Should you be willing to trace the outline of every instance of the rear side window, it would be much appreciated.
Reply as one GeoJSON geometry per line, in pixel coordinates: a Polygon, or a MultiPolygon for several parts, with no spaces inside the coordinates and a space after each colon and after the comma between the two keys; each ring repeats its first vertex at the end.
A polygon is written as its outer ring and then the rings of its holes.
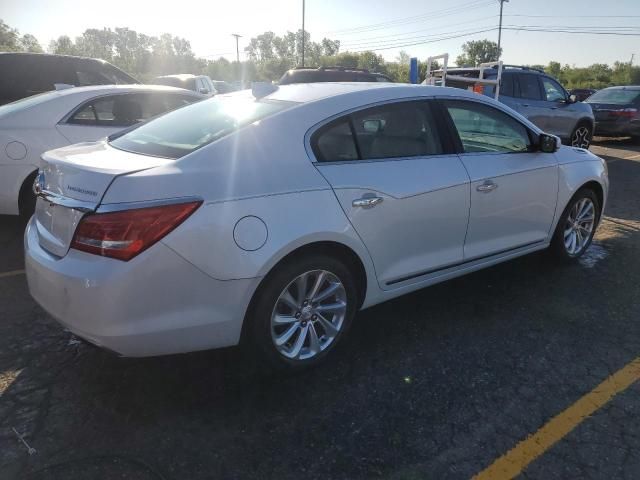
{"type": "Polygon", "coordinates": [[[617,88],[613,89],[606,89],[598,91],[592,95],[587,99],[587,103],[600,103],[624,105],[627,104],[640,104],[640,90],[632,89],[634,90],[628,89],[617,88]]]}
{"type": "Polygon", "coordinates": [[[85,125],[125,127],[135,124],[192,102],[196,100],[182,95],[172,95],[164,93],[157,94],[135,94],[111,95],[99,98],[85,104],[76,111],[68,121],[68,123],[85,125]]]}
{"type": "Polygon", "coordinates": [[[516,153],[529,151],[530,141],[527,129],[516,120],[505,113],[493,107],[475,102],[459,101],[443,101],[449,113],[460,138],[465,153],[489,152],[498,153],[516,153]]]}
{"type": "Polygon", "coordinates": [[[314,143],[314,150],[319,161],[346,161],[359,159],[354,138],[351,130],[349,118],[347,117],[331,123],[320,131],[314,143]]]}
{"type": "MultiPolygon", "coordinates": [[[[514,80],[513,75],[503,73],[501,77],[501,81],[499,95],[502,96],[515,97],[514,88],[514,80]]],[[[492,85],[486,85],[484,88],[484,94],[488,96],[493,97],[495,87],[492,85]]],[[[494,80],[497,78],[497,75],[488,75],[487,78],[494,80]]]]}
{"type": "Polygon", "coordinates": [[[169,113],[142,125],[110,141],[110,144],[116,148],[142,154],[177,159],[230,134],[242,127],[286,109],[296,104],[292,102],[256,100],[252,97],[220,96],[201,101],[169,113]]]}
{"type": "Polygon", "coordinates": [[[110,64],[105,64],[95,61],[78,61],[74,68],[77,79],[74,83],[77,86],[103,85],[110,84],[133,84],[138,82],[134,79],[110,64]]]}
{"type": "Polygon", "coordinates": [[[542,98],[538,79],[537,75],[523,74],[518,75],[520,95],[521,99],[522,98],[534,100],[541,100],[542,98]]]}
{"type": "Polygon", "coordinates": [[[311,142],[316,158],[320,161],[343,161],[347,160],[401,158],[432,155],[444,153],[427,101],[412,101],[381,105],[355,112],[334,122],[314,133],[311,142]]]}

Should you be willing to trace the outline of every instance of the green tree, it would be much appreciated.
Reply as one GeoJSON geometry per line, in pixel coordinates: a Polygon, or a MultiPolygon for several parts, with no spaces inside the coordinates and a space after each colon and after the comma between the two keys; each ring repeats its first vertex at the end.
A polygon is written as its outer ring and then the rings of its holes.
{"type": "Polygon", "coordinates": [[[0,19],[0,50],[5,51],[21,51],[19,40],[19,32],[15,29],[12,28],[0,19]]]}
{"type": "Polygon", "coordinates": [[[486,40],[471,41],[467,42],[462,45],[462,49],[463,53],[457,57],[456,62],[458,66],[476,66],[482,63],[496,61],[502,53],[502,49],[499,49],[497,43],[484,39],[486,40]]]}
{"type": "Polygon", "coordinates": [[[37,53],[43,53],[43,50],[41,46],[36,37],[30,34],[24,34],[20,40],[21,50],[28,52],[37,53]]]}

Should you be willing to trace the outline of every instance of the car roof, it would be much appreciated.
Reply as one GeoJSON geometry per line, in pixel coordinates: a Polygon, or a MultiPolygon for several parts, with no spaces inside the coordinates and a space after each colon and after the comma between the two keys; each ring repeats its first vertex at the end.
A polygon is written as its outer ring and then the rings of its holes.
{"type": "Polygon", "coordinates": [[[175,87],[160,85],[152,85],[132,84],[130,85],[98,85],[68,88],[55,91],[59,96],[63,96],[89,93],[93,92],[100,93],[109,93],[152,92],[179,92],[185,94],[198,96],[198,94],[190,90],[175,87]]]}
{"type": "Polygon", "coordinates": [[[11,56],[16,56],[25,57],[29,56],[34,57],[62,58],[73,59],[82,61],[86,61],[95,62],[103,64],[107,64],[110,63],[102,59],[89,57],[77,56],[71,55],[53,54],[47,53],[25,52],[0,52],[0,56],[4,57],[11,56]]]}
{"type": "Polygon", "coordinates": [[[636,90],[640,90],[640,85],[628,85],[626,86],[613,86],[605,88],[606,90],[613,89],[617,89],[636,90]]]}
{"type": "Polygon", "coordinates": [[[319,82],[317,83],[305,83],[281,85],[272,93],[263,98],[267,99],[303,103],[307,103],[331,97],[361,92],[371,91],[394,90],[399,98],[412,96],[447,96],[451,95],[466,96],[477,99],[478,95],[464,90],[453,88],[397,83],[377,82],[319,82]]]}
{"type": "Polygon", "coordinates": [[[183,81],[194,78],[204,77],[205,75],[184,74],[172,74],[170,75],[166,75],[155,77],[156,79],[163,78],[174,78],[183,81]]]}

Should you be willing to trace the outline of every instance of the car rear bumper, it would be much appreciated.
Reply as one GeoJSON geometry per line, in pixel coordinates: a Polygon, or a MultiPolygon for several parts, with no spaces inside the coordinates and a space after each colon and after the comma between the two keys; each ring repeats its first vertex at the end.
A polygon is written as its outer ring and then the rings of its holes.
{"type": "Polygon", "coordinates": [[[258,279],[219,281],[205,274],[162,243],[158,243],[129,262],[125,262],[71,250],[62,258],[51,255],[39,245],[35,224],[32,218],[25,232],[25,266],[30,293],[39,304],[57,320],[75,334],[92,343],[125,356],[148,356],[179,353],[238,344],[245,311],[258,279]]]}

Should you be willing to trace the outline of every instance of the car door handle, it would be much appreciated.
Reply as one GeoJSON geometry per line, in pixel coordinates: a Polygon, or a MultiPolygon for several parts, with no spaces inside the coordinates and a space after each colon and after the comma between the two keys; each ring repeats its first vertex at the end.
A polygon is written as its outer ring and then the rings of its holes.
{"type": "Polygon", "coordinates": [[[489,181],[477,186],[476,191],[484,193],[488,193],[498,188],[497,184],[490,181],[489,181]]]}
{"type": "Polygon", "coordinates": [[[383,201],[383,197],[372,196],[368,196],[353,200],[352,205],[356,207],[368,208],[373,207],[379,204],[383,201]]]}
{"type": "Polygon", "coordinates": [[[527,104],[521,104],[522,107],[528,107],[531,105],[527,104]]]}

